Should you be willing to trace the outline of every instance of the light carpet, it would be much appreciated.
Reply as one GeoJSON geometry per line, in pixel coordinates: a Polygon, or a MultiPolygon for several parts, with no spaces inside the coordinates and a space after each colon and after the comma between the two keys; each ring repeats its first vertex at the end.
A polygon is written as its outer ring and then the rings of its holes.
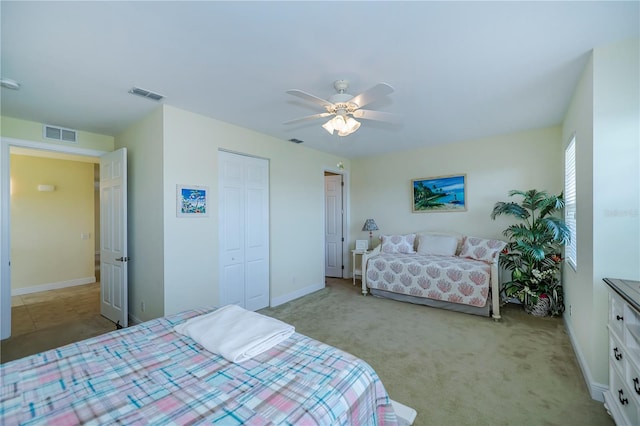
{"type": "Polygon", "coordinates": [[[327,279],[327,288],[277,307],[259,311],[294,325],[298,332],[342,349],[363,359],[375,369],[392,399],[415,409],[417,414],[413,425],[543,425],[610,426],[614,424],[601,403],[591,399],[561,318],[540,318],[529,316],[517,305],[504,306],[502,321],[498,322],[488,318],[361,295],[359,286],[353,286],[351,280],[327,279]]]}

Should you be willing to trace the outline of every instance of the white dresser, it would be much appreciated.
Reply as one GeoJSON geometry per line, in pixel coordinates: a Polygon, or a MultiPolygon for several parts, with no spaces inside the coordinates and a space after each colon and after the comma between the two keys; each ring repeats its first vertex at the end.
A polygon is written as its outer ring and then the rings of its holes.
{"type": "Polygon", "coordinates": [[[608,319],[609,341],[609,389],[604,395],[606,408],[615,421],[617,426],[628,425],[640,425],[640,281],[634,281],[610,278],[605,278],[604,282],[608,285],[609,295],[609,315],[608,319]]]}

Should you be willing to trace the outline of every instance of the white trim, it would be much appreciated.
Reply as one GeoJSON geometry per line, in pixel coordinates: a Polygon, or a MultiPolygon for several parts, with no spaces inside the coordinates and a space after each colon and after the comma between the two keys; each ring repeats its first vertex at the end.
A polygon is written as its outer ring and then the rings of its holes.
{"type": "Polygon", "coordinates": [[[144,321],[131,314],[129,314],[128,317],[128,327],[129,327],[143,323],[144,321]]]}
{"type": "Polygon", "coordinates": [[[10,261],[10,217],[9,213],[10,205],[10,147],[13,146],[70,154],[99,157],[107,152],[73,146],[58,145],[50,143],[4,137],[0,137],[0,233],[3,237],[0,244],[0,339],[10,338],[11,332],[11,290],[10,261]]]}
{"type": "Polygon", "coordinates": [[[573,329],[570,322],[567,321],[565,315],[564,320],[565,327],[567,330],[571,344],[584,377],[585,381],[590,393],[591,398],[597,401],[604,403],[604,393],[609,390],[609,386],[601,383],[594,382],[587,363],[584,356],[580,350],[574,337],[573,329]]]}
{"type": "Polygon", "coordinates": [[[104,151],[72,146],[67,146],[44,142],[40,142],[6,137],[2,137],[2,144],[7,143],[11,146],[17,146],[21,147],[54,152],[66,154],[70,154],[94,157],[99,157],[108,152],[104,151]]]}
{"type": "Polygon", "coordinates": [[[87,277],[64,281],[43,284],[34,286],[12,289],[11,294],[12,296],[16,296],[34,293],[65,288],[82,285],[90,284],[96,282],[95,276],[90,276],[92,277],[87,277]]]}
{"type": "Polygon", "coordinates": [[[270,307],[275,307],[296,299],[300,298],[325,288],[324,282],[312,285],[295,291],[287,294],[283,296],[271,298],[270,307]]]}

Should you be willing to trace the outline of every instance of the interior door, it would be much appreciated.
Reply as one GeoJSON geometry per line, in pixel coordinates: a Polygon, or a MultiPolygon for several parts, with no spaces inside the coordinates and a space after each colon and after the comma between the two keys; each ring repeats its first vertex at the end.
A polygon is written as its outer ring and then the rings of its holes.
{"type": "Polygon", "coordinates": [[[342,198],[342,175],[325,175],[325,276],[343,278],[343,240],[342,217],[343,213],[342,198]]]}
{"type": "Polygon", "coordinates": [[[128,327],[128,283],[127,220],[127,152],[125,147],[116,151],[101,156],[100,163],[100,215],[101,237],[100,241],[101,299],[101,314],[115,323],[120,327],[128,327]]]}
{"type": "Polygon", "coordinates": [[[220,271],[220,305],[235,304],[253,311],[269,306],[269,179],[268,160],[230,153],[221,151],[219,157],[220,271]]]}

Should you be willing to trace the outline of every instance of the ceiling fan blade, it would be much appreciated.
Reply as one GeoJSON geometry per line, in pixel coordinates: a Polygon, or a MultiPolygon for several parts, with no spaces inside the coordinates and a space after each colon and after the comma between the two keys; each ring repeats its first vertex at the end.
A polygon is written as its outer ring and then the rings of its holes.
{"type": "Polygon", "coordinates": [[[402,121],[400,116],[396,114],[384,112],[368,110],[359,109],[353,112],[353,117],[361,119],[372,120],[388,122],[397,124],[402,121]]]}
{"type": "Polygon", "coordinates": [[[289,121],[282,123],[286,125],[291,124],[303,121],[326,117],[333,115],[333,114],[326,112],[324,113],[320,113],[303,117],[299,118],[289,121]]]}
{"type": "Polygon", "coordinates": [[[383,96],[390,94],[394,91],[393,87],[386,83],[378,83],[378,84],[363,92],[358,95],[354,96],[349,102],[354,103],[360,107],[362,107],[372,102],[376,99],[383,96]]]}
{"type": "Polygon", "coordinates": [[[311,102],[315,103],[324,107],[328,106],[332,106],[333,104],[327,101],[318,97],[298,89],[291,89],[286,91],[286,93],[296,96],[311,102]]]}

